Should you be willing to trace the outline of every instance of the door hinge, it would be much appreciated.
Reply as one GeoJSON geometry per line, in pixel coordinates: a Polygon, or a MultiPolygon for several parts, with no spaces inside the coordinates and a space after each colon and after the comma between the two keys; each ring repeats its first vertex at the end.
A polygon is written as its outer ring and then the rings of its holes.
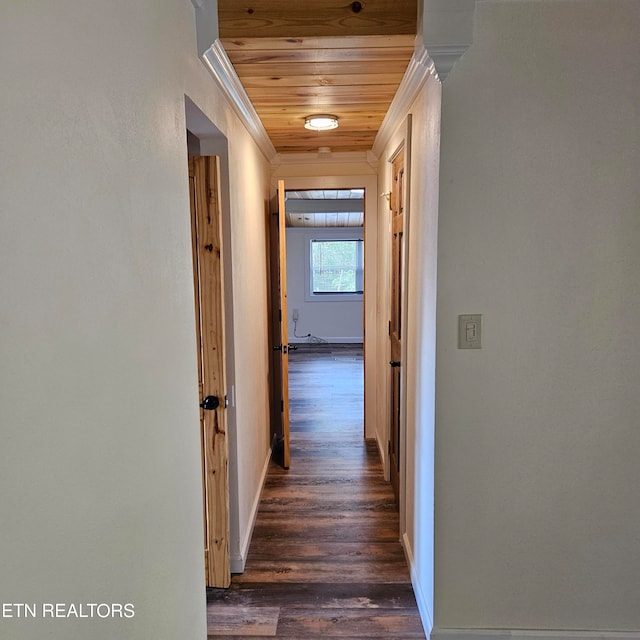
{"type": "Polygon", "coordinates": [[[283,310],[279,309],[279,321],[282,322],[282,311],[283,310]]]}
{"type": "Polygon", "coordinates": [[[390,439],[388,442],[388,454],[390,455],[392,451],[391,443],[390,439]]]}
{"type": "Polygon", "coordinates": [[[284,412],[284,402],[282,399],[280,404],[281,408],[281,412],[284,412]]]}
{"type": "Polygon", "coordinates": [[[391,322],[389,319],[388,326],[388,334],[390,337],[391,333],[391,322]]]}

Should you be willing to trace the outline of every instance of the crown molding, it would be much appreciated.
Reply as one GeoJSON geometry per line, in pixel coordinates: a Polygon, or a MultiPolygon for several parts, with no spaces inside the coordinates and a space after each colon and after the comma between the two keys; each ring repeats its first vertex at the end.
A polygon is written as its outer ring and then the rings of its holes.
{"type": "Polygon", "coordinates": [[[276,151],[262,123],[236,73],[220,41],[216,40],[203,54],[203,61],[222,90],[229,103],[262,152],[270,162],[276,157],[276,151]]]}
{"type": "Polygon", "coordinates": [[[387,144],[405,117],[411,105],[415,100],[427,79],[432,75],[437,76],[435,64],[429,53],[421,44],[417,44],[414,53],[387,113],[382,123],[375,140],[372,149],[373,154],[378,158],[380,158],[387,144]]]}
{"type": "MultiPolygon", "coordinates": [[[[364,161],[373,167],[397,128],[401,123],[425,82],[432,75],[444,81],[456,62],[467,50],[469,44],[441,45],[431,45],[427,50],[418,38],[415,50],[394,98],[377,134],[371,152],[367,152],[367,158],[357,158],[347,152],[331,154],[331,162],[345,162],[364,161]]],[[[230,105],[267,159],[276,166],[282,163],[284,157],[289,157],[293,161],[311,163],[319,161],[310,154],[278,154],[270,139],[253,105],[239,79],[219,39],[218,39],[203,53],[203,61],[222,90],[230,105]]]]}
{"type": "Polygon", "coordinates": [[[471,44],[455,44],[453,45],[432,45],[428,46],[429,55],[433,59],[439,79],[443,82],[457,61],[466,51],[471,44]]]}

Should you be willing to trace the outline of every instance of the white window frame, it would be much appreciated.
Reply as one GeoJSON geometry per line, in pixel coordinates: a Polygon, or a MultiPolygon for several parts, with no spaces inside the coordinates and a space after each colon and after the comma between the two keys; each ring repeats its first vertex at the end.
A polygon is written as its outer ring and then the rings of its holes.
{"type": "Polygon", "coordinates": [[[364,283],[364,241],[361,228],[355,229],[344,228],[339,230],[335,229],[316,229],[306,237],[305,246],[305,302],[359,302],[363,301],[364,283]],[[314,293],[313,290],[311,261],[312,257],[312,245],[314,241],[318,242],[345,241],[357,242],[358,262],[359,266],[356,271],[356,287],[358,292],[326,293],[314,293]]]}

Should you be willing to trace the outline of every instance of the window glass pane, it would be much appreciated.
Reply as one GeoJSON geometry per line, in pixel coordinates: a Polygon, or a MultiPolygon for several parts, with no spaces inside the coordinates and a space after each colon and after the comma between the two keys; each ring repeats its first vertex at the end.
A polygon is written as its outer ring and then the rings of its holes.
{"type": "Polygon", "coordinates": [[[362,253],[358,251],[358,241],[353,240],[345,241],[315,241],[311,242],[311,277],[312,293],[316,294],[329,293],[354,293],[358,292],[357,283],[357,272],[363,268],[358,263],[358,256],[362,253]]]}

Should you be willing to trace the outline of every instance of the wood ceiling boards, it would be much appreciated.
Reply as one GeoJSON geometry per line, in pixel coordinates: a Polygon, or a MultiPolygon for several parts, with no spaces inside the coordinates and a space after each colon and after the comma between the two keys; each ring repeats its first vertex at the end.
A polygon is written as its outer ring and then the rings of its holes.
{"type": "Polygon", "coordinates": [[[377,133],[413,53],[416,28],[417,0],[371,0],[351,3],[332,0],[308,0],[304,2],[285,2],[281,0],[257,0],[253,3],[234,0],[219,0],[219,30],[222,43],[277,152],[317,152],[320,147],[330,147],[332,151],[365,151],[371,149],[377,133]],[[339,128],[326,133],[304,130],[304,117],[315,113],[331,113],[339,117],[339,128]]]}
{"type": "Polygon", "coordinates": [[[285,192],[286,206],[285,218],[287,227],[362,227],[364,223],[364,189],[357,188],[353,189],[340,189],[306,190],[301,191],[291,190],[285,192]]]}

